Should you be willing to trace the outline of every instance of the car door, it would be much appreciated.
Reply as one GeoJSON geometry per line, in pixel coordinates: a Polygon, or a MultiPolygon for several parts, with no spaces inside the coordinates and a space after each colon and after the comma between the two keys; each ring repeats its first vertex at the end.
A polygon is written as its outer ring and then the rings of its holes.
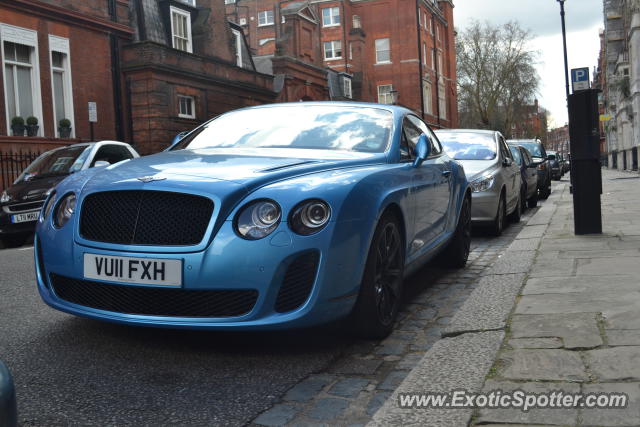
{"type": "Polygon", "coordinates": [[[520,170],[511,153],[506,144],[504,137],[498,133],[498,144],[500,149],[502,166],[502,172],[504,175],[504,180],[507,192],[506,196],[507,206],[507,212],[511,212],[517,204],[519,195],[521,179],[520,178],[520,170]],[[504,162],[506,160],[510,160],[511,164],[507,166],[504,162]]]}
{"type": "MultiPolygon", "coordinates": [[[[414,231],[409,245],[409,259],[418,256],[427,245],[433,240],[435,221],[435,215],[431,208],[432,201],[435,199],[437,177],[436,176],[436,171],[428,159],[419,166],[411,169],[412,173],[410,195],[414,221],[413,228],[414,231]]],[[[403,125],[402,136],[405,140],[412,157],[413,158],[418,141],[423,131],[413,123],[407,116],[403,121],[403,125]]]]}
{"type": "Polygon", "coordinates": [[[533,161],[528,151],[524,148],[520,150],[523,160],[525,167],[525,174],[527,186],[529,194],[527,196],[535,191],[531,189],[537,189],[537,171],[536,167],[532,165],[533,161]]]}
{"type": "Polygon", "coordinates": [[[434,199],[429,203],[432,211],[434,224],[433,231],[433,239],[439,237],[446,229],[449,209],[451,204],[452,183],[451,176],[451,159],[444,155],[443,149],[437,137],[433,132],[422,120],[415,116],[409,115],[409,120],[421,130],[428,138],[430,145],[430,156],[425,162],[428,167],[433,168],[435,177],[434,199]]]}

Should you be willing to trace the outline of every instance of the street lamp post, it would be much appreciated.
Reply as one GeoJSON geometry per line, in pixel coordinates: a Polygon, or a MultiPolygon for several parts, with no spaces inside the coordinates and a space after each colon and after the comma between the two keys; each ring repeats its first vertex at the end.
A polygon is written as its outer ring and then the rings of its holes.
{"type": "Polygon", "coordinates": [[[564,4],[566,0],[557,0],[560,4],[560,11],[562,30],[563,43],[564,59],[564,71],[566,86],[566,93],[567,103],[570,94],[568,73],[569,74],[568,68],[567,49],[566,35],[565,16],[564,4]]]}

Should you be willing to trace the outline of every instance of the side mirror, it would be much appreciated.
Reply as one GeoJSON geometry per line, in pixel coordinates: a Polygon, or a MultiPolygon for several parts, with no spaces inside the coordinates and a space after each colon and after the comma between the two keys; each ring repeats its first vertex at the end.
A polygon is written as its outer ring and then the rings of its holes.
{"type": "Polygon", "coordinates": [[[414,162],[413,167],[419,167],[428,157],[430,153],[430,144],[428,138],[424,133],[419,138],[415,151],[415,155],[416,157],[414,162]]]}
{"type": "Polygon", "coordinates": [[[512,159],[508,158],[505,158],[502,163],[503,166],[508,167],[512,166],[513,162],[512,159]]]}
{"type": "Polygon", "coordinates": [[[107,161],[101,160],[99,160],[95,162],[93,167],[103,167],[108,166],[111,164],[107,161]]]}
{"type": "Polygon", "coordinates": [[[185,131],[178,133],[173,139],[170,145],[163,151],[169,151],[189,133],[189,131],[185,131]]]}

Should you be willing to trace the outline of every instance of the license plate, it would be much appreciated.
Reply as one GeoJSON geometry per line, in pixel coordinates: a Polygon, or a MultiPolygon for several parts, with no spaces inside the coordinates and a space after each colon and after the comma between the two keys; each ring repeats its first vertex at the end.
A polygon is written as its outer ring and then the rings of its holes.
{"type": "Polygon", "coordinates": [[[12,215],[11,219],[12,223],[16,223],[29,222],[36,221],[39,217],[39,211],[33,211],[35,212],[31,212],[25,213],[12,215]]]}
{"type": "Polygon", "coordinates": [[[170,286],[182,286],[182,261],[174,259],[138,258],[130,257],[110,256],[84,253],[84,277],[90,279],[95,279],[134,284],[148,284],[170,286]]]}

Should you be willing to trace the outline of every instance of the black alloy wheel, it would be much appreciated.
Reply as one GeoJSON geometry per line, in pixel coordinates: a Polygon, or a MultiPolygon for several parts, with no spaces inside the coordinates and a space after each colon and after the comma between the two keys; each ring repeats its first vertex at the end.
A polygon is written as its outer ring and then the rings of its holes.
{"type": "Polygon", "coordinates": [[[377,339],[386,337],[392,330],[400,307],[402,296],[402,285],[405,259],[403,238],[402,240],[398,219],[391,213],[386,213],[379,222],[374,235],[367,259],[359,296],[355,306],[353,314],[356,333],[362,337],[377,339]]]}
{"type": "Polygon", "coordinates": [[[513,211],[509,216],[509,218],[512,222],[516,223],[520,222],[521,218],[522,210],[522,202],[523,195],[522,188],[521,188],[518,200],[515,207],[513,211]]]}
{"type": "Polygon", "coordinates": [[[491,226],[490,230],[492,235],[496,236],[500,236],[504,230],[506,214],[506,204],[504,200],[505,199],[504,194],[501,194],[499,201],[498,210],[497,208],[496,216],[491,226]]]}

